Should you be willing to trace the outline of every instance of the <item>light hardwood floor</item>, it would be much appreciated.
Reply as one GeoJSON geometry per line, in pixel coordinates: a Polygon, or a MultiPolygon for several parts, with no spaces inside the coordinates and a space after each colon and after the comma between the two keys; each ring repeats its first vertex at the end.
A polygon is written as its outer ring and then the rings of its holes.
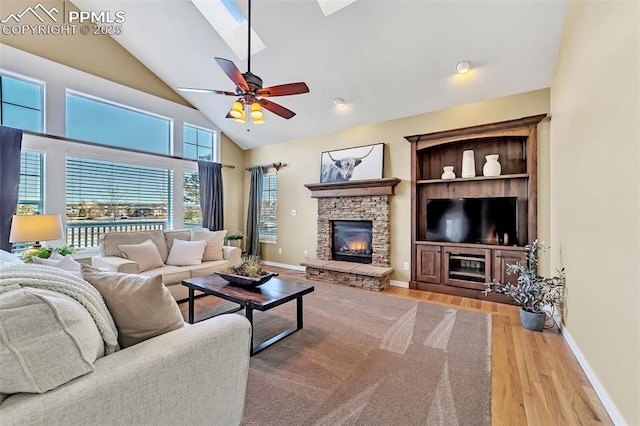
{"type": "MultiPolygon", "coordinates": [[[[520,325],[519,308],[491,302],[403,288],[393,287],[383,292],[390,295],[492,314],[492,425],[539,425],[543,426],[560,425],[609,425],[613,424],[587,378],[567,344],[556,328],[541,333],[524,330],[520,325]]],[[[312,283],[304,278],[304,273],[269,266],[267,269],[280,273],[281,277],[312,283]]],[[[211,297],[196,300],[196,313],[211,306],[211,297]]],[[[180,307],[186,315],[187,304],[183,303],[180,307]]]]}

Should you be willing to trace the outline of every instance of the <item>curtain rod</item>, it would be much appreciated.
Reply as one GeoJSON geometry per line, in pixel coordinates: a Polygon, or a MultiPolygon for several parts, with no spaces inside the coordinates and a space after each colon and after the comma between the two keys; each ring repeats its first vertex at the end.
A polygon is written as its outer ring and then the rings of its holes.
{"type": "MultiPolygon", "coordinates": [[[[275,168],[277,172],[278,171],[283,167],[285,167],[288,165],[285,163],[278,162],[275,162],[271,163],[266,163],[261,165],[257,165],[263,168],[275,168]]],[[[245,168],[245,170],[249,171],[251,169],[249,168],[245,168]]],[[[251,166],[254,167],[256,166],[251,166]]]]}
{"type": "MultiPolygon", "coordinates": [[[[150,152],[130,148],[113,146],[99,143],[95,143],[54,135],[32,131],[27,130],[23,130],[23,133],[52,139],[65,141],[88,146],[93,146],[127,152],[137,153],[171,159],[175,159],[197,163],[198,160],[189,159],[175,156],[150,152]]],[[[224,168],[236,169],[234,165],[222,164],[223,169],[224,168]]]]}

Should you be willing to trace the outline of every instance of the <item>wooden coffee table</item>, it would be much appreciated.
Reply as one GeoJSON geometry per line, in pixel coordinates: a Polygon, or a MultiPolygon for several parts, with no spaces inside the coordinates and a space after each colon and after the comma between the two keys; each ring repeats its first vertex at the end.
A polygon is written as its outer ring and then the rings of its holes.
{"type": "Polygon", "coordinates": [[[188,309],[188,320],[189,324],[194,324],[194,294],[195,290],[236,303],[241,307],[223,313],[236,312],[244,308],[246,317],[253,327],[253,310],[266,311],[295,299],[297,306],[297,317],[296,326],[284,331],[255,347],[251,343],[250,352],[251,356],[265,349],[278,341],[303,328],[303,296],[314,291],[315,287],[275,277],[266,283],[254,288],[248,288],[229,284],[227,281],[215,275],[192,278],[181,282],[189,288],[188,309]]]}

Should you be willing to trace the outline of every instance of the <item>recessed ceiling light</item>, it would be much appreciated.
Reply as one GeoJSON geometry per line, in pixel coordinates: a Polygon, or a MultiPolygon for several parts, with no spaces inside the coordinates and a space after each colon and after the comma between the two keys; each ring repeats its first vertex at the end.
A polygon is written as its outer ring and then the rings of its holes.
{"type": "Polygon", "coordinates": [[[469,72],[471,69],[471,63],[472,62],[464,60],[466,61],[461,61],[456,65],[456,69],[457,73],[461,74],[465,74],[469,72]]]}
{"type": "Polygon", "coordinates": [[[333,104],[334,102],[335,107],[340,108],[344,107],[346,104],[345,100],[342,98],[338,97],[334,99],[333,104]]]}

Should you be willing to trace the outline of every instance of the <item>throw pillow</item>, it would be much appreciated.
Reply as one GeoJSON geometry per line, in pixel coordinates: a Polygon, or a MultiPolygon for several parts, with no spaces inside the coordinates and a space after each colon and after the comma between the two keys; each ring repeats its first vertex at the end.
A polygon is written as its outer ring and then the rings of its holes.
{"type": "Polygon", "coordinates": [[[203,256],[203,261],[208,261],[223,260],[224,258],[222,249],[224,242],[224,238],[227,234],[227,230],[215,231],[211,231],[207,229],[193,229],[191,239],[193,241],[208,241],[203,256]]]}
{"type": "Polygon", "coordinates": [[[202,264],[202,260],[207,241],[187,241],[178,239],[174,239],[170,253],[167,260],[167,265],[183,266],[198,265],[202,264]]]}
{"type": "Polygon", "coordinates": [[[0,294],[0,329],[3,335],[0,344],[0,393],[8,394],[21,392],[42,393],[55,388],[77,377],[93,371],[93,362],[104,354],[104,344],[100,333],[94,321],[88,312],[80,303],[65,295],[49,290],[24,287],[0,294]]]}
{"type": "Polygon", "coordinates": [[[83,278],[94,286],[102,295],[118,329],[118,340],[122,348],[134,345],[148,339],[185,326],[184,321],[178,305],[162,282],[162,276],[158,275],[150,277],[139,275],[105,272],[87,265],[82,265],[82,272],[83,278]]]}
{"type": "Polygon", "coordinates": [[[157,268],[164,266],[164,263],[159,252],[157,247],[150,238],[139,244],[121,244],[117,245],[118,248],[122,253],[125,258],[134,261],[139,264],[139,271],[142,272],[157,268]]]}
{"type": "Polygon", "coordinates": [[[24,264],[24,262],[19,258],[11,253],[8,252],[3,250],[0,250],[0,265],[5,264],[24,264]]]}

